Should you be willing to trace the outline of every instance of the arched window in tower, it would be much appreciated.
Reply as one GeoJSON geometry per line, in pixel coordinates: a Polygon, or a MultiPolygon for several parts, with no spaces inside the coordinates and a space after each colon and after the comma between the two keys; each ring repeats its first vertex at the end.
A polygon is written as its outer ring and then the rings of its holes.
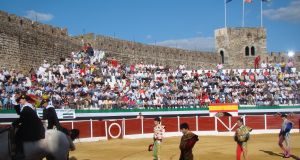
{"type": "Polygon", "coordinates": [[[251,56],[255,56],[255,47],[253,45],[251,48],[251,56]]]}
{"type": "Polygon", "coordinates": [[[224,51],[222,50],[220,51],[221,59],[221,63],[224,64],[224,51]]]}
{"type": "Polygon", "coordinates": [[[245,56],[249,56],[249,48],[248,45],[245,49],[245,56]]]}

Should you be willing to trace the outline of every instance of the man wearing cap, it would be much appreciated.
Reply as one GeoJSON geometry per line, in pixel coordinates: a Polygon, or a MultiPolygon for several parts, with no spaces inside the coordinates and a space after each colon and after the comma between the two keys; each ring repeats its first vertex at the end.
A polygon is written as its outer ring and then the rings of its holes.
{"type": "Polygon", "coordinates": [[[154,130],[153,141],[154,139],[153,148],[153,159],[156,160],[160,160],[160,156],[161,144],[164,132],[165,132],[165,126],[161,125],[161,121],[159,117],[155,117],[157,118],[154,118],[154,123],[155,125],[154,130]]]}
{"type": "Polygon", "coordinates": [[[60,125],[59,122],[55,109],[53,105],[49,104],[49,99],[43,99],[41,103],[41,106],[44,107],[43,112],[43,120],[47,120],[48,122],[47,129],[53,129],[54,125],[57,129],[60,129],[60,125]]]}
{"type": "Polygon", "coordinates": [[[16,135],[16,152],[17,152],[14,158],[15,159],[22,159],[26,157],[24,157],[23,142],[26,142],[37,141],[45,138],[45,130],[43,126],[42,122],[37,115],[37,114],[32,105],[27,101],[29,101],[33,100],[29,97],[25,93],[15,100],[20,104],[16,107],[15,108],[20,111],[16,111],[20,116],[19,118],[12,123],[12,127],[17,128],[16,135]]]}

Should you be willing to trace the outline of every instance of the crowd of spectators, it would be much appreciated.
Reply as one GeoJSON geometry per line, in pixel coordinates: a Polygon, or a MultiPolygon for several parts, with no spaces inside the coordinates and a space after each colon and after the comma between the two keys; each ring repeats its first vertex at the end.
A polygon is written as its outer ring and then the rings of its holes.
{"type": "MultiPolygon", "coordinates": [[[[24,74],[15,70],[8,70],[5,68],[0,69],[0,107],[6,109],[10,109],[15,102],[15,98],[21,92],[27,92],[27,94],[34,95],[39,99],[45,96],[50,97],[53,105],[58,108],[89,109],[119,109],[148,108],[169,108],[192,107],[207,107],[209,103],[238,103],[244,105],[256,105],[260,106],[281,105],[292,105],[300,103],[300,96],[299,91],[300,83],[299,74],[293,69],[293,62],[289,60],[286,65],[284,59],[278,64],[262,62],[259,69],[223,69],[222,64],[218,64],[216,68],[211,70],[187,70],[184,65],[173,68],[152,64],[145,64],[141,62],[137,64],[122,64],[116,59],[105,56],[105,52],[97,50],[94,51],[90,44],[86,44],[80,52],[72,52],[69,57],[65,58],[60,62],[51,64],[45,60],[43,64],[37,69],[32,69],[29,74],[24,74]]],[[[40,107],[37,101],[36,106],[40,107]]]]}

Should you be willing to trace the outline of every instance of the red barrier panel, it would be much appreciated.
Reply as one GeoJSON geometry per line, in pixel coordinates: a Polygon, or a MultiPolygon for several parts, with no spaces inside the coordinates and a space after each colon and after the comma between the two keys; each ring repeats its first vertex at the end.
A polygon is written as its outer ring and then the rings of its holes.
{"type": "Polygon", "coordinates": [[[293,128],[296,129],[300,129],[300,119],[296,119],[298,120],[292,120],[292,121],[294,124],[293,128]]]}
{"type": "Polygon", "coordinates": [[[80,131],[79,139],[80,138],[90,138],[91,136],[91,134],[90,121],[78,122],[75,121],[74,124],[74,128],[79,129],[80,131]]]}
{"type": "Polygon", "coordinates": [[[93,137],[102,137],[106,136],[105,129],[105,121],[93,121],[93,126],[92,124],[93,128],[93,137]]]}
{"type": "Polygon", "coordinates": [[[198,117],[198,130],[201,131],[214,131],[215,129],[215,121],[214,117],[198,117]]]}
{"type": "Polygon", "coordinates": [[[125,135],[136,134],[142,134],[142,130],[141,119],[131,119],[129,120],[125,120],[125,135]]]}
{"type": "Polygon", "coordinates": [[[0,129],[3,128],[7,128],[11,126],[11,124],[0,124],[0,129]]]}
{"type": "Polygon", "coordinates": [[[267,129],[279,129],[281,128],[282,120],[280,117],[271,116],[267,116],[267,129]]]}
{"type": "Polygon", "coordinates": [[[178,130],[178,124],[177,117],[173,117],[171,118],[162,118],[162,125],[166,126],[165,127],[165,131],[168,132],[177,132],[178,130]]]}
{"type": "Polygon", "coordinates": [[[232,131],[237,131],[235,130],[239,127],[236,125],[237,120],[241,117],[231,117],[231,127],[232,131]]]}
{"type": "Polygon", "coordinates": [[[295,115],[289,119],[294,123],[293,128],[296,129],[300,129],[300,116],[295,115]]]}
{"type": "Polygon", "coordinates": [[[122,128],[123,128],[122,124],[122,120],[114,120],[112,121],[107,121],[107,131],[108,139],[117,138],[123,138],[123,132],[122,128]]]}
{"type": "Polygon", "coordinates": [[[146,118],[143,119],[144,133],[153,133],[154,123],[154,119],[152,118],[148,119],[150,118],[144,119],[146,118]]]}
{"type": "Polygon", "coordinates": [[[230,130],[226,128],[230,128],[229,121],[229,116],[223,116],[225,117],[220,117],[218,121],[217,119],[217,131],[222,132],[226,132],[230,130]]]}
{"type": "MultiPolygon", "coordinates": [[[[60,122],[61,126],[69,130],[73,129],[72,128],[72,122],[60,122]]],[[[75,128],[78,129],[80,128],[75,128]]]]}
{"type": "Polygon", "coordinates": [[[196,117],[180,117],[180,124],[184,123],[188,123],[190,131],[191,130],[192,131],[196,131],[196,117]]]}
{"type": "Polygon", "coordinates": [[[252,128],[253,129],[265,129],[265,127],[264,116],[246,116],[246,125],[252,128]]]}

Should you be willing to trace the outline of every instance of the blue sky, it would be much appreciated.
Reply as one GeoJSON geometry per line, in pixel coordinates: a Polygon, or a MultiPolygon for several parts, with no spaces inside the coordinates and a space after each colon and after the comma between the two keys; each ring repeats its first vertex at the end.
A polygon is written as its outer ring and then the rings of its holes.
{"type": "MultiPolygon", "coordinates": [[[[98,34],[149,44],[163,45],[194,50],[203,50],[214,51],[214,31],[215,29],[224,27],[224,0],[84,0],[0,0],[0,10],[21,16],[27,17],[40,22],[60,27],[67,27],[70,35],[75,35],[92,32],[98,34]]],[[[264,11],[264,25],[267,29],[267,46],[268,52],[275,51],[286,51],[291,50],[300,51],[300,0],[273,0],[263,5],[264,11]]],[[[242,0],[232,0],[227,6],[227,27],[241,27],[242,23],[242,0]]],[[[252,4],[245,4],[245,27],[260,27],[260,0],[252,0],[252,4]]]]}

